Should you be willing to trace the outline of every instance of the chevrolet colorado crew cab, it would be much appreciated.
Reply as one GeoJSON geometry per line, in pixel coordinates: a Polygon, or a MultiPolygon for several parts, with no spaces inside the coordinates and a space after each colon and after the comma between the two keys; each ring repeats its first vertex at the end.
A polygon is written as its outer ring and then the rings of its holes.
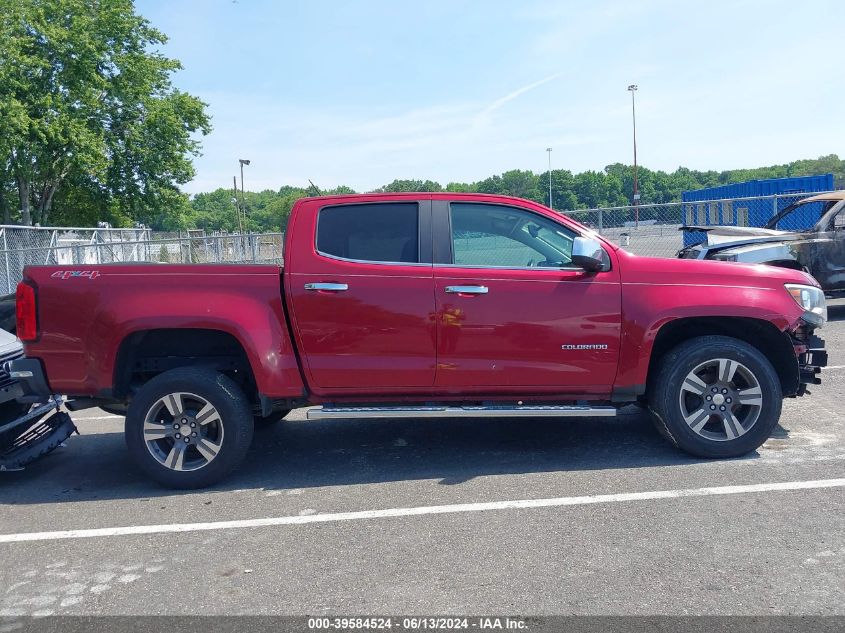
{"type": "Polygon", "coordinates": [[[128,452],[139,468],[164,486],[192,488],[214,484],[245,458],[256,423],[278,420],[294,408],[309,406],[307,418],[614,416],[620,406],[637,402],[649,406],[659,431],[675,446],[700,457],[736,457],[760,447],[778,422],[783,398],[804,395],[828,359],[815,330],[826,322],[825,298],[816,281],[804,272],[767,266],[634,256],[569,218],[531,201],[485,194],[418,193],[303,198],[293,207],[286,232],[283,265],[183,265],[127,264],[27,267],[17,291],[17,333],[25,345],[26,358],[12,361],[8,369],[31,393],[67,393],[69,409],[95,406],[124,415],[128,452]]]}

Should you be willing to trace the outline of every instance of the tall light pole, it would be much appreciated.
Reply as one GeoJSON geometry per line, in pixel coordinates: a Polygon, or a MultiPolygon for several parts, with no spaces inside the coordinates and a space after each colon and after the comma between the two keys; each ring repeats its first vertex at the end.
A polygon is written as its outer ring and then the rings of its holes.
{"type": "Polygon", "coordinates": [[[638,210],[640,197],[638,187],[637,160],[636,137],[636,124],[635,101],[635,92],[639,89],[637,85],[633,84],[628,86],[627,90],[631,92],[632,98],[633,141],[634,160],[633,171],[633,204],[635,208],[635,228],[638,228],[638,210]]]}
{"type": "Polygon", "coordinates": [[[548,147],[546,150],[548,154],[548,169],[549,191],[549,208],[553,210],[552,187],[552,181],[551,160],[551,156],[552,148],[548,147]]]}
{"type": "Polygon", "coordinates": [[[239,159],[241,179],[241,203],[244,220],[245,225],[246,223],[246,207],[245,203],[244,182],[244,170],[243,172],[244,165],[250,165],[251,160],[245,159],[239,159]]]}
{"type": "Polygon", "coordinates": [[[233,196],[232,201],[234,205],[236,211],[236,215],[239,233],[241,234],[243,233],[242,220],[242,216],[238,199],[238,195],[237,176],[233,176],[233,196]]]}

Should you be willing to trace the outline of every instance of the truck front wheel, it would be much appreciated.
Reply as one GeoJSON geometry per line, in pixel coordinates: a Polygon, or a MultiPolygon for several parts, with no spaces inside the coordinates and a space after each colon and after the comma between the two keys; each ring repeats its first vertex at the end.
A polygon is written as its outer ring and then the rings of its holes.
{"type": "Polygon", "coordinates": [[[743,341],[725,336],[705,336],[688,340],[668,352],[662,359],[656,375],[650,380],[649,406],[653,414],[657,428],[674,445],[695,456],[710,458],[736,457],[757,449],[769,438],[780,417],[783,396],[778,376],[768,359],[757,349],[743,341]]]}
{"type": "Polygon", "coordinates": [[[213,484],[227,475],[243,461],[250,445],[253,433],[253,418],[247,398],[237,384],[226,376],[207,368],[178,368],[160,374],[143,385],[131,402],[126,417],[125,438],[130,455],[141,470],[163,486],[174,488],[200,488],[213,484]]]}

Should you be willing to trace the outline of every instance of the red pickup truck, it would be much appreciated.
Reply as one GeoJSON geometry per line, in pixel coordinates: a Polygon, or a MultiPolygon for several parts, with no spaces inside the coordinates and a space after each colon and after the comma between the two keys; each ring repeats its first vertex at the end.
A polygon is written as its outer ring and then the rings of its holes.
{"type": "Polygon", "coordinates": [[[613,416],[622,404],[646,403],[661,433],[679,448],[702,458],[739,456],[760,447],[778,422],[783,398],[803,395],[827,361],[822,341],[813,332],[826,322],[825,297],[813,277],[795,270],[721,262],[634,257],[571,219],[527,200],[480,194],[419,193],[340,196],[301,199],[293,208],[287,231],[283,266],[115,264],[89,267],[29,266],[17,291],[17,333],[25,343],[26,359],[13,361],[8,369],[32,394],[68,393],[70,409],[94,406],[125,415],[128,452],[141,469],[163,485],[188,488],[209,485],[233,470],[247,453],[255,423],[279,419],[293,408],[311,406],[307,418],[613,416]]]}

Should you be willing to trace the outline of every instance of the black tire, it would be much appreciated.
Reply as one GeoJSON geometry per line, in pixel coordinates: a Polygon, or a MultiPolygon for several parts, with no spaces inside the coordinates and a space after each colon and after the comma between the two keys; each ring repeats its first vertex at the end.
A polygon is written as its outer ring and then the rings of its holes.
{"type": "MultiPolygon", "coordinates": [[[[253,434],[253,418],[249,402],[240,387],[227,376],[206,368],[178,368],[160,374],[143,385],[135,395],[128,409],[125,428],[125,439],[131,458],[144,473],[163,486],[171,488],[192,489],[205,487],[220,481],[237,467],[244,459],[250,446],[253,434]],[[161,401],[170,394],[193,394],[199,399],[185,398],[184,413],[174,417],[161,427],[169,433],[172,421],[178,424],[188,419],[192,419],[201,435],[208,426],[218,434],[211,442],[222,437],[218,445],[212,443],[216,451],[211,459],[205,458],[194,444],[184,450],[186,457],[190,454],[194,462],[208,461],[192,470],[177,470],[167,466],[152,453],[164,453],[169,445],[175,449],[176,441],[183,441],[181,436],[155,438],[148,443],[144,428],[147,415],[160,410],[163,418],[170,414],[163,411],[161,401]],[[199,404],[191,404],[202,400],[212,406],[215,412],[214,421],[204,424],[198,414],[199,404]]],[[[195,440],[201,442],[206,438],[200,437],[195,440]]],[[[184,441],[194,441],[187,439],[187,432],[184,441]]]]}
{"type": "MultiPolygon", "coordinates": [[[[704,336],[688,340],[669,351],[662,359],[655,376],[650,380],[649,405],[658,431],[674,445],[697,457],[712,458],[738,457],[755,450],[768,439],[780,418],[783,395],[778,375],[768,359],[756,348],[743,341],[725,336],[704,336]],[[686,406],[684,398],[700,398],[702,415],[711,415],[708,410],[717,405],[732,406],[721,401],[724,396],[711,394],[711,382],[699,397],[684,386],[691,372],[714,359],[726,359],[736,363],[758,383],[761,404],[748,407],[733,402],[738,412],[735,420],[757,408],[756,418],[741,435],[735,432],[743,427],[723,421],[718,410],[705,422],[706,426],[698,433],[693,429],[694,424],[686,422],[682,406],[686,406]],[[712,437],[718,434],[704,429],[717,429],[722,424],[725,428],[725,440],[702,436],[702,432],[712,437]],[[711,402],[703,402],[708,395],[711,402]]],[[[744,380],[741,376],[736,381],[744,380]]]]}
{"type": "Polygon", "coordinates": [[[283,410],[274,411],[269,415],[265,417],[255,416],[254,420],[256,427],[264,427],[271,426],[279,422],[283,419],[290,413],[291,409],[281,409],[283,410]]]}

